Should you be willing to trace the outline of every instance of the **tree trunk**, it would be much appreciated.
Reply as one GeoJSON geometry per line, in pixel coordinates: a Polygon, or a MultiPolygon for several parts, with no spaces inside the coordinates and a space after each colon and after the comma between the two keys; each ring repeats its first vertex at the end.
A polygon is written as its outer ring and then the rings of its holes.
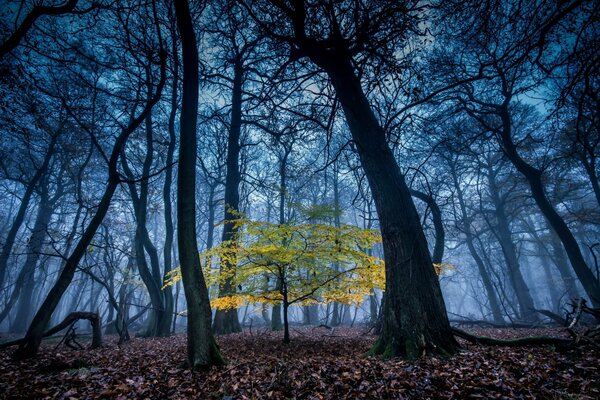
{"type": "Polygon", "coordinates": [[[505,101],[499,108],[499,115],[502,121],[499,140],[505,154],[520,173],[525,177],[529,184],[533,198],[550,225],[559,237],[566,252],[572,267],[587,294],[590,298],[595,307],[600,307],[600,284],[586,263],[580,248],[573,234],[563,219],[554,208],[546,195],[542,178],[542,171],[528,164],[519,154],[512,138],[512,123],[509,109],[510,97],[507,97],[505,101]]]}
{"type": "Polygon", "coordinates": [[[470,253],[476,264],[484,286],[491,309],[494,322],[498,323],[502,323],[503,319],[497,294],[487,269],[484,262],[479,255],[475,247],[473,233],[471,230],[471,219],[468,214],[462,189],[460,186],[454,165],[450,165],[453,181],[455,187],[462,219],[461,227],[465,235],[465,240],[470,253]]]}
{"type": "MultiPolygon", "coordinates": [[[[174,230],[171,199],[173,172],[173,162],[176,143],[176,134],[175,125],[178,103],[179,65],[177,37],[176,31],[172,33],[172,39],[173,78],[172,85],[171,108],[168,122],[169,142],[167,150],[165,180],[163,188],[164,217],[165,221],[165,239],[163,253],[164,268],[163,277],[163,282],[167,280],[172,267],[172,252],[174,236],[174,230]]],[[[168,286],[163,289],[165,317],[165,323],[169,332],[173,332],[175,327],[174,302],[172,286],[168,286]],[[171,329],[171,317],[173,315],[173,325],[171,329]]],[[[161,325],[159,329],[162,334],[165,334],[165,327],[161,325]]]]}
{"type": "Polygon", "coordinates": [[[426,353],[453,354],[458,346],[452,335],[438,279],[434,270],[423,230],[408,187],[393,154],[386,141],[385,133],[371,109],[360,83],[354,72],[348,54],[342,51],[328,53],[324,51],[311,53],[308,49],[309,56],[328,73],[344,112],[374,199],[382,233],[386,274],[385,301],[383,312],[383,323],[381,336],[372,350],[373,354],[382,354],[387,357],[402,356],[409,358],[419,357],[426,353]]]}
{"type": "Polygon", "coordinates": [[[100,202],[97,207],[94,215],[86,227],[79,241],[70,256],[66,260],[57,280],[48,293],[44,301],[37,312],[26,334],[24,342],[15,353],[16,358],[34,357],[37,353],[45,330],[62,296],[69,286],[73,278],[80,261],[86,252],[98,228],[102,222],[109,208],[111,200],[120,181],[119,174],[117,170],[118,159],[130,135],[143,121],[154,105],[159,100],[165,78],[165,56],[161,51],[160,79],[155,95],[145,106],[140,115],[132,120],[130,124],[121,131],[116,140],[109,159],[109,165],[108,182],[100,202]]]}
{"type": "Polygon", "coordinates": [[[497,237],[501,246],[510,280],[515,292],[519,306],[520,314],[520,318],[525,321],[532,322],[538,321],[538,316],[535,312],[535,307],[534,302],[527,285],[522,275],[519,262],[513,240],[508,219],[505,210],[505,202],[501,198],[496,180],[496,173],[493,166],[488,163],[487,168],[487,175],[490,193],[491,198],[495,208],[496,226],[497,237]]]}
{"type": "MultiPolygon", "coordinates": [[[[279,160],[280,187],[279,206],[279,224],[285,224],[285,200],[287,193],[287,175],[286,173],[288,157],[292,148],[284,148],[284,155],[279,160]]],[[[278,331],[282,330],[281,304],[279,303],[272,306],[271,327],[273,331],[278,331]]],[[[282,282],[279,275],[276,282],[276,290],[282,290],[282,282]]]]}
{"type": "Polygon", "coordinates": [[[211,330],[211,311],[208,293],[199,257],[196,236],[196,207],[195,203],[196,185],[196,167],[197,141],[196,132],[199,84],[198,70],[199,66],[197,45],[190,12],[187,0],[179,0],[174,3],[182,46],[183,66],[183,81],[182,108],[180,116],[180,141],[177,186],[177,214],[178,228],[177,235],[181,273],[188,310],[187,339],[187,360],[190,368],[194,370],[207,368],[224,363],[211,330]]]}
{"type": "Polygon", "coordinates": [[[554,263],[558,270],[562,280],[569,300],[574,300],[580,297],[577,289],[575,280],[571,273],[564,250],[559,238],[551,227],[549,227],[550,233],[550,243],[552,250],[552,258],[554,263]]]}
{"type": "Polygon", "coordinates": [[[25,218],[26,212],[35,189],[39,181],[47,171],[51,159],[55,152],[55,148],[59,133],[55,133],[51,138],[49,146],[42,164],[37,170],[29,182],[24,193],[17,213],[5,240],[0,255],[0,287],[4,287],[8,263],[9,258],[18,232],[25,218]]]}
{"type": "Polygon", "coordinates": [[[435,264],[441,264],[442,262],[444,252],[445,232],[443,224],[441,210],[432,196],[414,189],[411,189],[411,195],[426,203],[427,206],[431,212],[434,226],[435,236],[435,242],[432,254],[432,262],[435,264]]]}
{"type": "MultiPolygon", "coordinates": [[[[235,221],[239,218],[239,188],[241,181],[239,162],[240,152],[241,118],[243,79],[244,70],[241,59],[237,59],[234,63],[234,72],[232,98],[231,120],[228,139],[224,204],[224,223],[222,237],[222,242],[228,247],[235,249],[238,229],[235,221]]],[[[216,310],[213,326],[215,333],[224,334],[242,331],[238,318],[237,308],[226,310],[216,310]]],[[[219,297],[228,296],[235,294],[234,280],[236,264],[227,262],[221,262],[221,274],[226,273],[226,278],[219,286],[219,297]]]]}
{"type": "Polygon", "coordinates": [[[12,327],[13,332],[24,333],[30,321],[31,308],[31,300],[33,296],[35,281],[35,270],[38,263],[46,234],[46,229],[52,215],[54,205],[49,200],[47,179],[42,179],[43,183],[40,188],[40,200],[31,236],[28,242],[26,259],[18,275],[14,285],[13,291],[5,306],[5,308],[0,315],[0,322],[7,316],[18,298],[15,318],[12,327]]]}

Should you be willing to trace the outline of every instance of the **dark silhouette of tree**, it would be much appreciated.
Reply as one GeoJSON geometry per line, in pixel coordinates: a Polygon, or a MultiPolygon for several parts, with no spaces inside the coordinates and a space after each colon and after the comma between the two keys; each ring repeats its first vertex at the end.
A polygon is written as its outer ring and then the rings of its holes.
{"type": "Polygon", "coordinates": [[[182,278],[188,309],[187,342],[187,361],[191,369],[200,369],[224,363],[222,359],[211,329],[211,311],[207,289],[198,255],[196,236],[195,188],[196,184],[196,151],[197,147],[196,130],[198,107],[199,74],[198,70],[199,66],[197,44],[192,22],[192,18],[187,0],[175,2],[177,23],[182,45],[183,75],[182,108],[180,118],[180,143],[178,173],[177,198],[178,244],[182,278]]]}
{"type": "Polygon", "coordinates": [[[313,2],[296,1],[291,4],[277,1],[242,2],[261,28],[280,44],[286,45],[292,60],[308,59],[327,75],[341,105],[358,152],[374,198],[382,231],[386,270],[386,295],[383,311],[383,329],[378,342],[373,349],[373,353],[414,358],[426,353],[453,354],[457,346],[450,331],[444,303],[420,221],[404,178],[386,140],[386,133],[375,116],[362,86],[365,64],[372,60],[394,62],[393,49],[401,46],[418,22],[417,14],[422,11],[417,2],[401,3],[384,1],[363,3],[339,2],[313,2]]]}

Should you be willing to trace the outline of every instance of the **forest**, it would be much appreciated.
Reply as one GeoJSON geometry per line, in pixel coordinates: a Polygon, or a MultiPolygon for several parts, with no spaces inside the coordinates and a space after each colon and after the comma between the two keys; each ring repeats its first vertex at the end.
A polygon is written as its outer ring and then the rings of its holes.
{"type": "Polygon", "coordinates": [[[600,43],[600,1],[581,0],[0,0],[0,399],[188,399],[600,399],[600,43]]]}

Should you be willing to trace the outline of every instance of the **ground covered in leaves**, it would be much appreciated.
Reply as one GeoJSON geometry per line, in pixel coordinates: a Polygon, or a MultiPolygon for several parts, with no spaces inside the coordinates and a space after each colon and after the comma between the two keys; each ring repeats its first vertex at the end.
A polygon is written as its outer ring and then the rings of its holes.
{"type": "MultiPolygon", "coordinates": [[[[128,399],[135,398],[162,399],[344,399],[464,399],[468,398],[533,399],[600,399],[600,349],[591,345],[568,349],[554,349],[550,347],[504,348],[469,345],[463,341],[463,351],[452,359],[428,358],[411,363],[398,360],[384,360],[363,356],[376,338],[361,328],[340,328],[332,335],[325,328],[293,328],[292,344],[281,344],[281,334],[262,330],[219,337],[218,342],[229,363],[225,366],[196,374],[179,367],[185,355],[185,335],[178,335],[167,338],[149,339],[136,338],[119,348],[113,338],[105,338],[106,344],[102,349],[76,351],[47,344],[37,360],[15,363],[10,358],[11,349],[0,352],[0,398],[12,399],[27,398],[77,399],[82,398],[128,399]]],[[[469,329],[475,333],[504,338],[535,334],[560,335],[560,330],[469,329]]]]}

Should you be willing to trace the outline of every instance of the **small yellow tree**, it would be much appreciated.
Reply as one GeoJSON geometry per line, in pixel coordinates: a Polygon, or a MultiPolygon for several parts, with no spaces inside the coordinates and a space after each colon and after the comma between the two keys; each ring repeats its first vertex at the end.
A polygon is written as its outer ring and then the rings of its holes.
{"type": "MultiPolygon", "coordinates": [[[[219,258],[221,262],[227,261],[236,267],[232,274],[238,290],[234,295],[212,299],[211,306],[218,309],[238,308],[246,303],[282,304],[284,321],[284,341],[289,343],[288,309],[290,305],[304,305],[329,302],[360,303],[375,288],[384,289],[385,277],[383,260],[370,255],[365,250],[382,241],[378,231],[362,229],[351,225],[342,225],[338,228],[329,225],[312,223],[283,225],[241,218],[235,222],[239,225],[239,236],[235,244],[225,242],[201,255],[201,257],[219,258]]],[[[231,277],[208,268],[205,272],[208,285],[217,284],[231,277]]],[[[168,284],[172,284],[180,279],[178,270],[174,270],[168,284]]]]}

